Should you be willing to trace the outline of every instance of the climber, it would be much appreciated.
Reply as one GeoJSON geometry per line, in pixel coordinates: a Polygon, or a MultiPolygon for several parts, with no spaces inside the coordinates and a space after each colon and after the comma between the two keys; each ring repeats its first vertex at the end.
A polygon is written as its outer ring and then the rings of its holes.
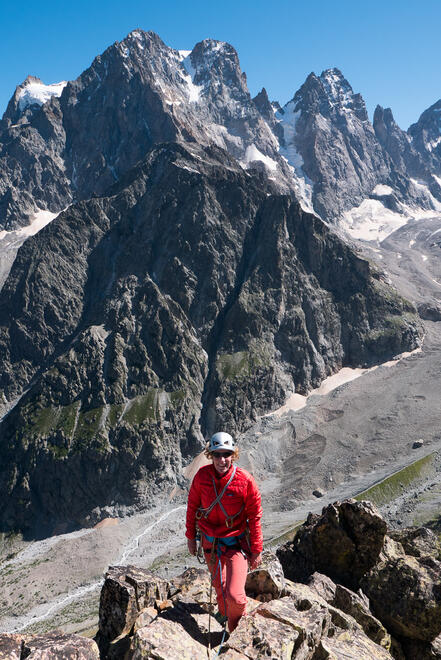
{"type": "Polygon", "coordinates": [[[220,431],[212,436],[204,454],[212,460],[212,464],[203,466],[196,474],[189,490],[186,525],[186,534],[189,552],[194,556],[197,552],[197,533],[199,529],[206,563],[210,571],[216,592],[219,614],[228,619],[228,630],[232,632],[246,611],[246,603],[245,584],[248,568],[252,570],[261,565],[262,534],[260,521],[262,514],[260,493],[254,479],[247,471],[234,465],[239,453],[230,434],[220,431]]]}

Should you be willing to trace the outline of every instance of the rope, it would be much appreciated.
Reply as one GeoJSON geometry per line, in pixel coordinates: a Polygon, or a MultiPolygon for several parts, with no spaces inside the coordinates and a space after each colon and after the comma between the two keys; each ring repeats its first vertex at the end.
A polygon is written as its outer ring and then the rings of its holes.
{"type": "MultiPolygon", "coordinates": [[[[224,606],[225,616],[227,616],[227,607],[222,582],[221,545],[218,541],[218,539],[215,539],[211,549],[210,560],[210,565],[213,566],[214,550],[216,545],[217,565],[215,572],[213,573],[210,567],[210,587],[209,610],[208,635],[208,643],[207,652],[208,658],[210,658],[211,648],[211,627],[212,605],[212,592],[213,580],[215,579],[217,571],[219,570],[219,578],[224,606]]],[[[224,645],[227,630],[226,627],[227,621],[224,625],[223,633],[220,644],[213,660],[218,657],[222,649],[223,643],[224,645]]]]}

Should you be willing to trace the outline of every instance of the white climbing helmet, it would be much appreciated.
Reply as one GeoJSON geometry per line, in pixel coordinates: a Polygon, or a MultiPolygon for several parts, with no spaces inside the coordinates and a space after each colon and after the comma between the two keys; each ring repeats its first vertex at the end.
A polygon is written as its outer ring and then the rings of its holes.
{"type": "Polygon", "coordinates": [[[233,452],[235,448],[234,441],[231,435],[225,432],[216,432],[211,438],[209,444],[208,451],[212,452],[220,450],[224,450],[233,452]]]}

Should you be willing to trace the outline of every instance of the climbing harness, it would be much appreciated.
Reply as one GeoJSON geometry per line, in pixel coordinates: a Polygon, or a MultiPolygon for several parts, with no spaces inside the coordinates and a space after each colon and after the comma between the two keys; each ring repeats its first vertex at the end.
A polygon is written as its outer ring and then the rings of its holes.
{"type": "Polygon", "coordinates": [[[230,478],[220,493],[218,494],[215,482],[213,475],[211,475],[214,491],[216,496],[212,503],[206,508],[200,507],[196,512],[196,520],[201,520],[201,518],[207,518],[216,505],[219,504],[222,512],[225,516],[225,524],[227,528],[231,528],[235,519],[241,514],[246,504],[243,504],[239,511],[229,517],[222,504],[222,499],[230,484],[235,476],[237,467],[234,465],[230,478]]]}

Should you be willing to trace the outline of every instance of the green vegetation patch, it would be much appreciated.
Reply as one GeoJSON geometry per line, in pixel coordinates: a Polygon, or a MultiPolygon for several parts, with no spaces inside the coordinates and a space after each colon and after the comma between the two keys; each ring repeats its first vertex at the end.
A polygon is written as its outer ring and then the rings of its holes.
{"type": "Polygon", "coordinates": [[[27,407],[24,412],[26,421],[23,431],[24,438],[30,438],[34,437],[41,438],[45,438],[56,433],[57,431],[61,431],[65,437],[71,438],[74,429],[77,412],[81,402],[77,401],[67,406],[39,408],[36,404],[27,407]]]}
{"type": "Polygon", "coordinates": [[[130,401],[126,411],[123,415],[122,419],[133,425],[141,425],[145,423],[154,422],[159,420],[161,412],[161,408],[174,407],[180,407],[186,398],[186,394],[185,390],[176,390],[168,393],[161,389],[151,388],[145,395],[141,395],[136,397],[130,401]]]}
{"type": "Polygon", "coordinates": [[[124,414],[123,419],[133,425],[139,425],[147,421],[151,421],[156,422],[159,417],[159,396],[160,390],[150,389],[147,394],[136,397],[131,401],[127,410],[124,414]]]}
{"type": "Polygon", "coordinates": [[[104,406],[102,406],[83,412],[80,411],[74,436],[74,447],[76,450],[86,448],[90,446],[93,440],[95,440],[103,435],[103,430],[101,427],[101,421],[104,410],[104,406]]]}
{"type": "Polygon", "coordinates": [[[219,355],[216,362],[216,368],[220,380],[232,380],[241,381],[246,380],[253,376],[260,367],[266,367],[271,364],[272,356],[271,350],[265,343],[255,340],[250,346],[250,351],[241,351],[230,354],[226,353],[219,355]]]}
{"type": "Polygon", "coordinates": [[[111,404],[107,420],[109,426],[112,428],[116,427],[120,419],[124,409],[124,404],[111,404]]]}
{"type": "Polygon", "coordinates": [[[249,352],[241,351],[233,354],[223,354],[218,357],[216,365],[217,370],[222,380],[227,380],[237,379],[243,376],[249,375],[250,367],[249,352]]]}
{"type": "Polygon", "coordinates": [[[399,495],[414,482],[426,476],[431,470],[435,454],[431,453],[388,477],[387,478],[355,496],[356,501],[368,500],[379,506],[384,505],[399,495]]]}

